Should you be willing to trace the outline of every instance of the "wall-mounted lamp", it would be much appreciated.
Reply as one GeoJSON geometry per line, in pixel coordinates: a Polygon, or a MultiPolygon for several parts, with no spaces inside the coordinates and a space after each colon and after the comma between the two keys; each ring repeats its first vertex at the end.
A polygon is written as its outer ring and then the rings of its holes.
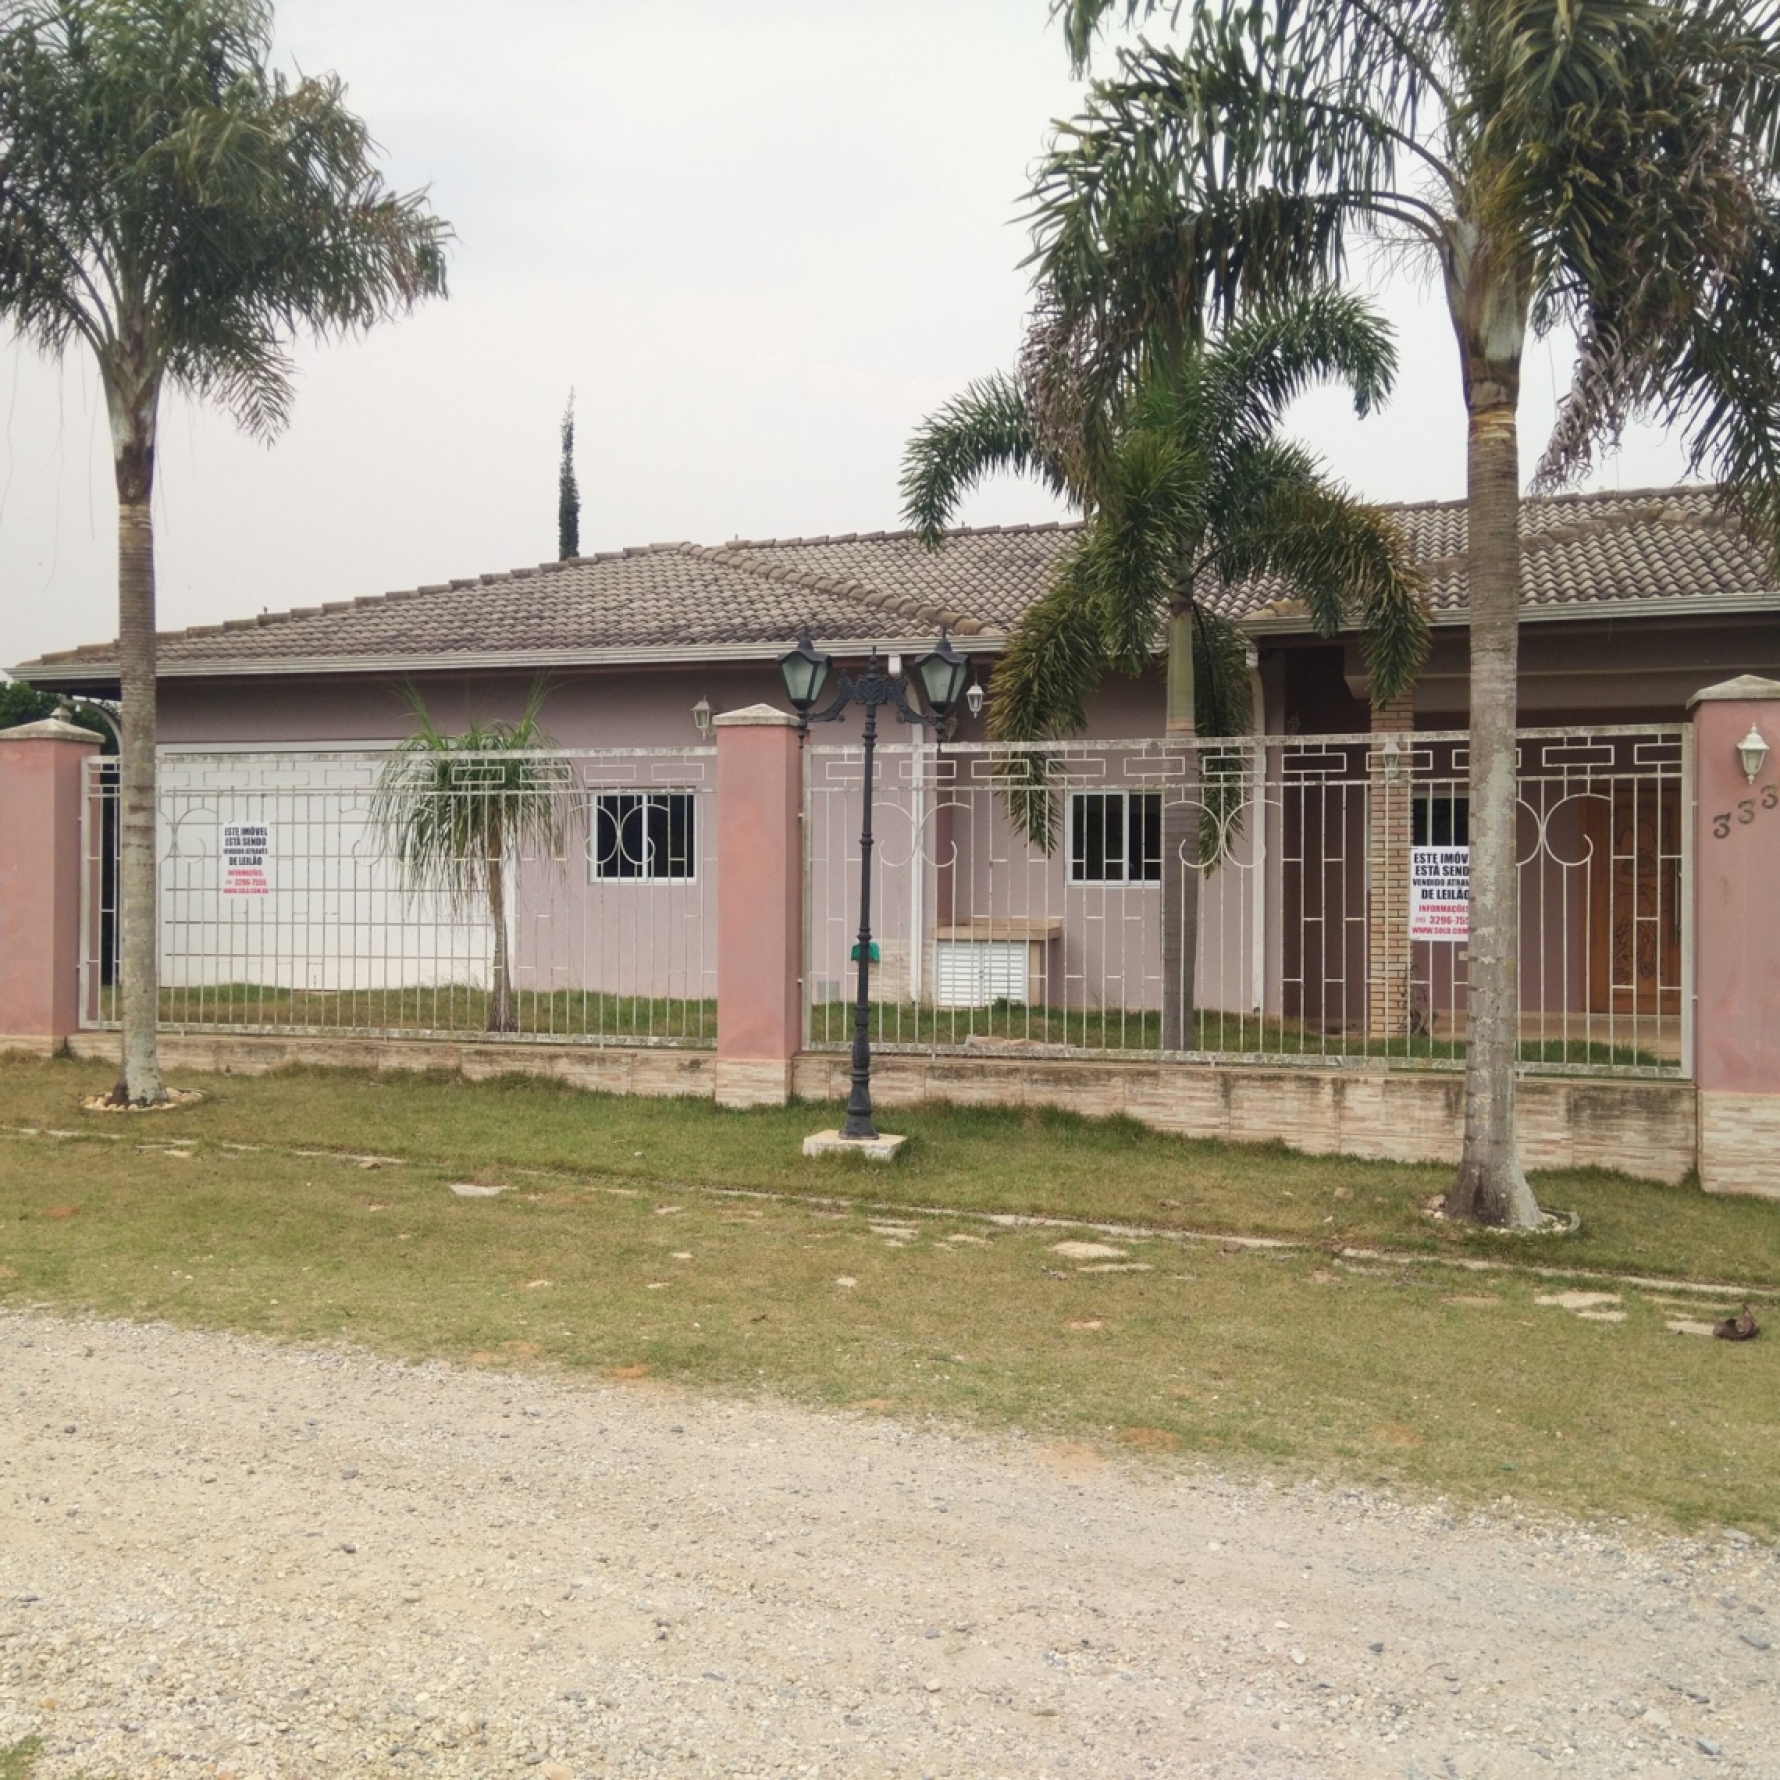
{"type": "Polygon", "coordinates": [[[1737,753],[1748,782],[1753,784],[1760,772],[1770,751],[1769,745],[1753,722],[1750,729],[1743,740],[1737,744],[1737,753]]]}
{"type": "Polygon", "coordinates": [[[708,699],[701,697],[692,708],[692,717],[701,739],[708,740],[712,728],[713,718],[713,709],[708,699]]]}
{"type": "Polygon", "coordinates": [[[985,700],[985,694],[982,685],[974,679],[965,694],[965,703],[973,720],[981,716],[985,700]]]}

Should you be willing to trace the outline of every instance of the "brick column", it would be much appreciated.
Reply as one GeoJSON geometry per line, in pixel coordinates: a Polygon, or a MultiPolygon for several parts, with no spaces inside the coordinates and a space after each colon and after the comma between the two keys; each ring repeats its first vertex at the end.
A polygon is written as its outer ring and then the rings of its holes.
{"type": "Polygon", "coordinates": [[[1699,1173],[1705,1190],[1780,1197],[1780,856],[1780,681],[1742,676],[1702,691],[1693,699],[1695,792],[1694,898],[1695,1073],[1699,1099],[1699,1173]],[[1736,748],[1754,728],[1771,748],[1752,784],[1740,762],[1736,748]]]}
{"type": "Polygon", "coordinates": [[[1412,798],[1409,742],[1399,741],[1414,729],[1413,689],[1408,689],[1388,704],[1372,706],[1370,728],[1378,737],[1369,773],[1367,885],[1368,889],[1366,1030],[1368,1038],[1396,1038],[1409,1032],[1411,949],[1408,930],[1412,798]]]}
{"type": "Polygon", "coordinates": [[[56,1050],[78,1027],[82,763],[100,750],[92,731],[52,718],[0,731],[0,1046],[21,1045],[46,1052],[56,1050]]]}
{"type": "Polygon", "coordinates": [[[717,715],[717,929],[718,1035],[714,1098],[724,1106],[784,1105],[790,1098],[792,1060],[803,1043],[804,997],[802,981],[803,895],[802,764],[793,717],[765,704],[717,715]]]}

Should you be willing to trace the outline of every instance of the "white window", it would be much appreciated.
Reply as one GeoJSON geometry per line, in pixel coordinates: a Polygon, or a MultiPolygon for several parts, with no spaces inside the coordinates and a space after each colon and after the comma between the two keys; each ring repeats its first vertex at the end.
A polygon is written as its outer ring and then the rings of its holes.
{"type": "Polygon", "coordinates": [[[1122,791],[1076,791],[1070,796],[1069,827],[1069,882],[1102,885],[1159,883],[1161,879],[1161,793],[1156,791],[1122,791]]]}
{"type": "Polygon", "coordinates": [[[599,793],[594,797],[591,842],[591,874],[594,881],[690,882],[696,877],[696,834],[695,793],[688,791],[616,791],[599,793]]]}

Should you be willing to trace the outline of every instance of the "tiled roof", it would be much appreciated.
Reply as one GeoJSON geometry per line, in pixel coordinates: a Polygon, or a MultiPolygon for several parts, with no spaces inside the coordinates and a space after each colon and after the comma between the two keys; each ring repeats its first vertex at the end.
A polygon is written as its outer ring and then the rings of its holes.
{"type": "MultiPolygon", "coordinates": [[[[959,639],[998,643],[1038,594],[1078,527],[1053,524],[959,531],[936,553],[905,532],[734,542],[724,545],[662,544],[161,635],[161,671],[178,675],[491,663],[653,660],[777,653],[806,622],[824,644],[913,641],[946,624],[959,639]]],[[[1531,612],[1586,614],[1604,607],[1658,609],[1679,599],[1780,603],[1764,556],[1716,506],[1711,489],[1686,488],[1531,499],[1521,505],[1523,606],[1531,612]]],[[[1465,603],[1465,510],[1463,502],[1409,504],[1391,509],[1407,529],[1437,616],[1462,617],[1465,603]]],[[[1211,599],[1232,617],[1289,628],[1303,617],[1284,587],[1266,582],[1216,590],[1211,599]]],[[[41,682],[78,681],[115,673],[115,646],[106,644],[46,656],[15,671],[41,682]]]]}
{"type": "MultiPolygon", "coordinates": [[[[1520,511],[1522,608],[1533,613],[1575,612],[1579,616],[1604,603],[1656,607],[1679,599],[1772,600],[1780,607],[1773,575],[1762,550],[1742,534],[1733,518],[1719,508],[1712,488],[1694,486],[1524,499],[1520,511]]],[[[1389,509],[1406,528],[1436,616],[1462,616],[1467,603],[1465,502],[1407,504],[1389,509]]],[[[1276,586],[1231,590],[1232,616],[1292,616],[1300,609],[1276,586]]]]}
{"type": "Polygon", "coordinates": [[[968,613],[989,630],[1005,634],[1048,583],[1051,568],[1080,531],[1078,524],[1050,524],[957,530],[940,550],[930,550],[911,532],[877,532],[843,536],[738,542],[727,548],[752,561],[777,565],[798,565],[869,584],[895,596],[968,613]]]}

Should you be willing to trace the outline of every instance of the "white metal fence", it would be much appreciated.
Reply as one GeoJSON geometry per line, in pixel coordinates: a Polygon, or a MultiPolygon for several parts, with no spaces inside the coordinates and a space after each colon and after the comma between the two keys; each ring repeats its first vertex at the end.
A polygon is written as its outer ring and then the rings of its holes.
{"type": "MultiPolygon", "coordinates": [[[[429,764],[430,785],[378,801],[386,752],[162,752],[159,774],[161,1018],[168,1030],[339,1032],[690,1046],[715,1043],[715,750],[703,747],[450,756],[429,764]],[[403,863],[403,834],[438,838],[431,864],[403,863]]],[[[82,909],[82,1019],[90,1027],[116,1024],[116,762],[88,763],[82,909]]]]}
{"type": "MultiPolygon", "coordinates": [[[[871,984],[873,1041],[887,1047],[1459,1066],[1466,1036],[1462,881],[1469,819],[1464,734],[1065,743],[1034,750],[908,742],[879,747],[871,984]],[[1041,834],[1014,818],[1037,773],[1041,834]]],[[[163,752],[159,779],[161,1016],[168,1029],[446,1035],[627,1044],[712,1045],[717,1030],[715,750],[558,750],[524,757],[453,756],[415,810],[452,839],[456,869],[419,870],[401,859],[399,809],[377,802],[384,752],[163,752]],[[548,819],[509,830],[505,817],[529,797],[548,819]]],[[[1521,732],[1519,778],[1523,1067],[1663,1075],[1689,1071],[1691,782],[1687,729],[1643,725],[1521,732]]],[[[813,1048],[850,1043],[858,913],[861,750],[855,745],[806,750],[806,1004],[813,1048]]],[[[90,1027],[116,1024],[116,762],[88,763],[82,908],[82,1019],[90,1027]]]]}
{"type": "MultiPolygon", "coordinates": [[[[1468,739],[1462,732],[1226,740],[1078,742],[1032,749],[904,744],[879,748],[871,987],[873,1042],[891,1048],[1178,1054],[1272,1062],[1367,1061],[1450,1068],[1463,1065],[1468,739]],[[1014,815],[1038,772],[1040,839],[1014,815]]],[[[1689,1069],[1690,761],[1685,727],[1605,726],[1520,733],[1521,1054],[1524,1068],[1671,1075],[1689,1069]]],[[[809,749],[806,774],[808,1038],[817,1049],[850,1043],[855,986],[862,750],[842,745],[809,749]]]]}

